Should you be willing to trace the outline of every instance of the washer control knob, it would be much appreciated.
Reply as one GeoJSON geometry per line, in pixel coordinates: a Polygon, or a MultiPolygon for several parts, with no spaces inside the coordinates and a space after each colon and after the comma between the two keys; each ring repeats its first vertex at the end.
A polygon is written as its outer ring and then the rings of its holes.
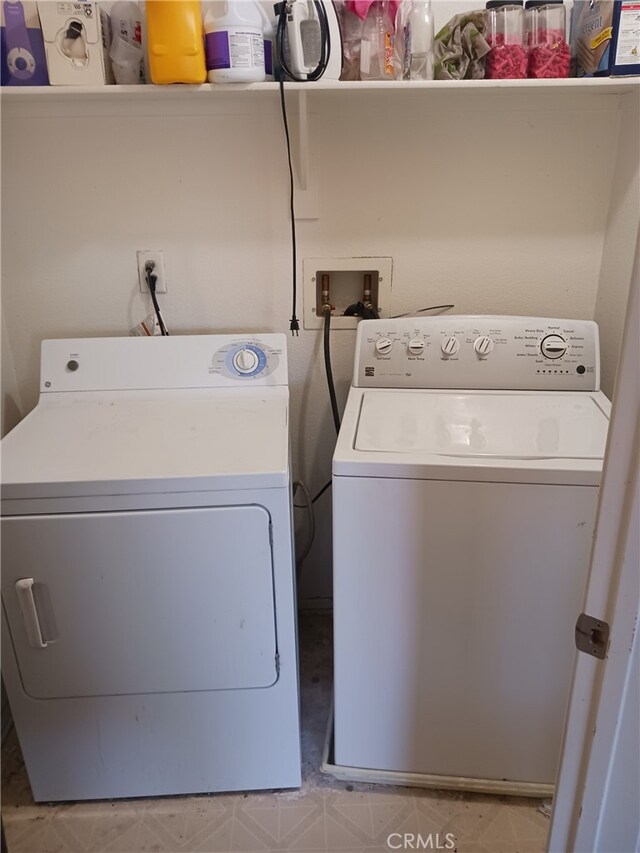
{"type": "Polygon", "coordinates": [[[233,365],[238,372],[242,374],[249,374],[253,372],[258,365],[258,356],[252,349],[246,348],[242,348],[235,353],[233,357],[233,365]]]}
{"type": "Polygon", "coordinates": [[[454,336],[449,336],[442,341],[441,349],[445,357],[449,357],[457,354],[460,348],[460,343],[458,339],[454,336]]]}
{"type": "Polygon", "coordinates": [[[474,349],[477,355],[481,358],[487,357],[492,351],[494,347],[494,341],[488,336],[479,336],[474,343],[474,349]]]}
{"type": "Polygon", "coordinates": [[[380,354],[384,355],[390,353],[392,349],[392,342],[390,338],[386,337],[382,337],[377,340],[375,345],[376,351],[380,354]]]}
{"type": "Polygon", "coordinates": [[[549,334],[541,341],[541,351],[543,356],[549,359],[557,359],[565,355],[568,347],[566,341],[560,335],[554,334],[549,334]]]}
{"type": "Polygon", "coordinates": [[[408,352],[414,355],[419,355],[423,354],[425,347],[425,343],[423,339],[417,338],[413,338],[408,343],[408,352]]]}

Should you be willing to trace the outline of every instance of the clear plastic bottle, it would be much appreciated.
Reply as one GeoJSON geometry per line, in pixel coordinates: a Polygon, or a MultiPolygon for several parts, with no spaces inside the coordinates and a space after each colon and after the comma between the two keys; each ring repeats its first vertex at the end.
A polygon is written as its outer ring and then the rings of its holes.
{"type": "Polygon", "coordinates": [[[411,80],[433,80],[433,52],[434,30],[432,9],[430,0],[412,0],[407,20],[404,29],[404,47],[403,78],[411,80]]]}
{"type": "Polygon", "coordinates": [[[525,5],[525,41],[528,51],[528,77],[533,78],[569,78],[571,61],[571,49],[566,38],[566,12],[563,0],[528,0],[525,5]]]}
{"type": "Polygon", "coordinates": [[[390,3],[386,0],[377,0],[370,7],[365,21],[362,35],[360,57],[360,72],[362,80],[394,80],[394,39],[395,29],[390,10],[390,3]]]}
{"type": "Polygon", "coordinates": [[[523,0],[489,0],[486,6],[486,39],[491,48],[486,58],[485,79],[519,79],[527,77],[527,55],[524,36],[524,15],[523,0]]]}

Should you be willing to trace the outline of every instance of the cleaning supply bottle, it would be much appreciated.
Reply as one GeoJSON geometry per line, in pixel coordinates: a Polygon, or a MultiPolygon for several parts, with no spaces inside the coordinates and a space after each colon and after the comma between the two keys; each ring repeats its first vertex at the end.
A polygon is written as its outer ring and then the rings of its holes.
{"type": "Polygon", "coordinates": [[[370,7],[365,21],[362,35],[360,57],[360,72],[362,80],[394,80],[394,37],[395,29],[390,10],[390,3],[386,0],[377,0],[370,7]]]}
{"type": "Polygon", "coordinates": [[[206,72],[201,9],[199,0],[147,0],[146,5],[148,55],[152,82],[158,84],[185,83],[198,84],[206,81],[206,72]]]}
{"type": "Polygon", "coordinates": [[[143,16],[139,4],[130,0],[117,0],[112,6],[110,11],[111,33],[111,43],[109,51],[113,73],[117,84],[138,84],[145,83],[144,57],[142,43],[143,16]]]}
{"type": "Polygon", "coordinates": [[[213,83],[242,83],[261,82],[265,80],[265,62],[263,20],[262,12],[257,2],[249,0],[234,0],[230,2],[223,0],[212,0],[207,7],[204,18],[206,58],[209,81],[213,83]]]}

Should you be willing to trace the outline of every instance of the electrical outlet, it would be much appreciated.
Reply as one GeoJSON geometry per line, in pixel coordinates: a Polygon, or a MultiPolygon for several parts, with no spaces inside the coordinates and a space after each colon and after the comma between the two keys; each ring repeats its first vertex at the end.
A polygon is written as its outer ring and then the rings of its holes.
{"type": "Polygon", "coordinates": [[[141,292],[149,292],[146,277],[147,273],[145,267],[148,262],[155,262],[154,273],[157,277],[156,286],[156,293],[167,293],[167,287],[165,274],[163,254],[162,250],[137,250],[137,259],[139,282],[141,292]]]}
{"type": "Polygon", "coordinates": [[[322,279],[324,275],[329,275],[329,300],[334,309],[331,315],[331,329],[355,329],[359,321],[358,317],[344,316],[345,309],[354,303],[364,301],[365,276],[369,276],[371,288],[371,302],[378,312],[381,318],[389,317],[393,265],[391,257],[354,257],[350,258],[304,258],[303,266],[304,329],[322,328],[324,322],[322,312],[322,279]]]}

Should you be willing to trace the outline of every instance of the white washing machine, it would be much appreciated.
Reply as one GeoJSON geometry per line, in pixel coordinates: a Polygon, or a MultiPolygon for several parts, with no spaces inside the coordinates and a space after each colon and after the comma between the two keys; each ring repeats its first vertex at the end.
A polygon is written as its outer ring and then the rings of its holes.
{"type": "Polygon", "coordinates": [[[582,606],[611,404],[599,390],[599,347],[594,322],[493,316],[449,316],[361,322],[358,328],[354,376],[333,461],[335,681],[334,763],[344,776],[422,785],[536,795],[550,793],[555,778],[574,653],[574,625],[582,606]]]}
{"type": "Polygon", "coordinates": [[[2,442],[2,670],[34,797],[39,801],[128,797],[299,786],[301,777],[286,348],[284,335],[267,334],[247,337],[209,336],[45,341],[42,346],[41,391],[38,405],[2,442]]]}

